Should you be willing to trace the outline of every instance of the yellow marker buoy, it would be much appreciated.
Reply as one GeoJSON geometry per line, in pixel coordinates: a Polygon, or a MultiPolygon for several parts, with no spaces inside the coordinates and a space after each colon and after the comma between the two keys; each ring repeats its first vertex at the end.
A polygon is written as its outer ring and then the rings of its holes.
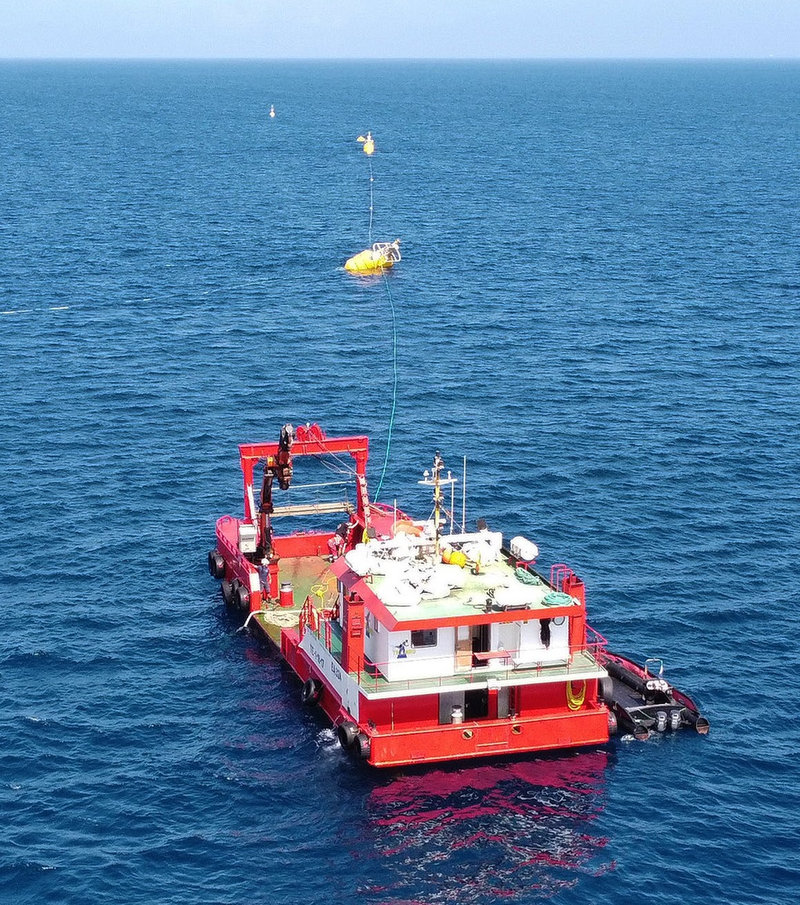
{"type": "Polygon", "coordinates": [[[357,141],[363,144],[363,150],[366,155],[371,156],[375,150],[375,144],[370,132],[368,130],[366,137],[362,136],[357,137],[357,141]]]}
{"type": "Polygon", "coordinates": [[[344,267],[348,272],[362,274],[375,273],[392,267],[394,263],[401,260],[399,245],[401,240],[397,239],[390,243],[376,243],[369,249],[364,250],[353,256],[346,261],[344,267]]]}

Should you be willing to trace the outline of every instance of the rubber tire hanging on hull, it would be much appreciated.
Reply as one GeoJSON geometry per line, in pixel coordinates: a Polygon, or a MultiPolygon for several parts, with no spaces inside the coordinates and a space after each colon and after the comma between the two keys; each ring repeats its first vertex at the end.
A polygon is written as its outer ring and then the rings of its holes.
{"type": "Polygon", "coordinates": [[[309,706],[317,704],[321,696],[322,690],[322,684],[313,678],[308,678],[304,683],[301,689],[301,702],[305,705],[309,706]]]}
{"type": "Polygon", "coordinates": [[[241,586],[241,582],[238,578],[234,578],[231,583],[231,591],[230,608],[233,613],[238,610],[237,592],[241,586]]]}
{"type": "Polygon", "coordinates": [[[221,583],[221,590],[223,601],[227,607],[231,607],[233,599],[233,591],[231,583],[223,579],[221,583]]]}
{"type": "Polygon", "coordinates": [[[355,742],[355,749],[361,758],[368,760],[371,754],[371,742],[369,737],[363,732],[359,732],[355,742]]]}
{"type": "Polygon", "coordinates": [[[250,594],[246,587],[240,583],[233,593],[233,601],[235,609],[244,615],[249,614],[250,608],[250,594]]]}
{"type": "Polygon", "coordinates": [[[345,721],[338,726],[337,731],[337,736],[342,748],[347,749],[351,748],[356,742],[359,732],[357,725],[350,721],[345,721]]]}
{"type": "Polygon", "coordinates": [[[225,576],[225,561],[221,554],[215,549],[208,552],[208,565],[209,573],[215,578],[220,579],[225,576]]]}

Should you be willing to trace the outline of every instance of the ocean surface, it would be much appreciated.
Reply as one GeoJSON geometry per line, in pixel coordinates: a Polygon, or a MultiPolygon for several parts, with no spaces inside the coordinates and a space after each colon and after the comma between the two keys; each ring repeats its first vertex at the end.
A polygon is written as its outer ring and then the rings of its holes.
{"type": "Polygon", "coordinates": [[[800,664],[800,428],[800,63],[0,63],[0,551],[3,618],[0,654],[0,901],[17,905],[211,905],[275,903],[417,905],[551,902],[788,905],[800,895],[800,728],[795,697],[800,664]],[[283,422],[318,421],[330,434],[367,433],[372,438],[371,485],[376,488],[390,447],[381,499],[425,516],[430,501],[416,482],[437,448],[454,472],[468,456],[468,515],[539,543],[541,568],[565,561],[587,582],[591,622],[621,653],[663,657],[669,679],[695,696],[712,724],[708,738],[687,733],[562,754],[381,772],[342,753],[324,719],[300,706],[298,684],[274,654],[237,629],[205,567],[217,516],[242,513],[238,442],[276,439],[283,422]],[[369,162],[355,138],[369,129],[375,138],[372,239],[402,239],[403,260],[384,281],[351,277],[341,264],[369,240],[369,162]]]}

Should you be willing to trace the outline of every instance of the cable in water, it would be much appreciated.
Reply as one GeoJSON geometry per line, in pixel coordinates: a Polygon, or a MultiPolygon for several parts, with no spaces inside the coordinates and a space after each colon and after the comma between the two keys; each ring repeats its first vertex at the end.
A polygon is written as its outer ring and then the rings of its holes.
{"type": "Polygon", "coordinates": [[[387,444],[382,472],[375,495],[375,500],[378,501],[382,487],[388,463],[395,417],[397,397],[398,376],[397,359],[397,333],[396,314],[389,283],[385,270],[381,269],[381,273],[390,306],[392,318],[393,350],[392,354],[393,364],[393,382],[392,405],[387,440],[387,444]]]}
{"type": "MultiPolygon", "coordinates": [[[[387,439],[387,444],[382,472],[375,495],[375,500],[379,499],[388,464],[396,410],[398,377],[397,360],[397,328],[396,313],[389,283],[386,274],[386,268],[383,261],[378,261],[378,266],[372,268],[380,270],[390,307],[392,318],[392,346],[393,380],[392,403],[387,439]]],[[[369,131],[366,136],[359,136],[358,141],[363,144],[363,150],[368,159],[369,169],[369,227],[368,231],[369,249],[361,255],[369,255],[373,245],[374,191],[374,176],[371,157],[375,149],[375,143],[369,131]]],[[[389,257],[387,266],[391,266],[394,260],[399,260],[399,252],[395,241],[395,256],[389,257]]],[[[355,260],[360,256],[356,256],[344,264],[346,269],[354,265],[355,260]]]]}

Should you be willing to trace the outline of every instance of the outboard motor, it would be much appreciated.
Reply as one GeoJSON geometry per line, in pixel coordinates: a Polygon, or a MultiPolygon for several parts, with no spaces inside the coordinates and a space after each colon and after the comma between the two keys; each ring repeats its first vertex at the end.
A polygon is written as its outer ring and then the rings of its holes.
{"type": "Polygon", "coordinates": [[[668,703],[670,700],[670,688],[669,684],[666,680],[659,678],[651,678],[646,680],[644,687],[644,695],[647,700],[656,703],[668,703]]]}

